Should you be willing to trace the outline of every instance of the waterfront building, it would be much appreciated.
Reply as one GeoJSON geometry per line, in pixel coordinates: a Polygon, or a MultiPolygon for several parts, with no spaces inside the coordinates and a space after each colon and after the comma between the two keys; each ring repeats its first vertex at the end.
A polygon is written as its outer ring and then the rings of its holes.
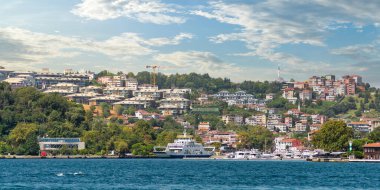
{"type": "Polygon", "coordinates": [[[38,138],[38,141],[41,153],[43,151],[48,152],[52,151],[59,150],[64,147],[69,149],[73,149],[80,150],[85,149],[85,143],[80,141],[80,138],[38,138]]]}
{"type": "Polygon", "coordinates": [[[378,143],[373,143],[367,144],[363,146],[364,152],[364,157],[365,159],[369,159],[380,160],[380,142],[376,142],[378,143]]]}
{"type": "Polygon", "coordinates": [[[296,151],[298,146],[299,147],[302,146],[302,142],[298,139],[292,138],[280,137],[276,137],[274,141],[275,141],[275,152],[281,152],[296,151]]]}

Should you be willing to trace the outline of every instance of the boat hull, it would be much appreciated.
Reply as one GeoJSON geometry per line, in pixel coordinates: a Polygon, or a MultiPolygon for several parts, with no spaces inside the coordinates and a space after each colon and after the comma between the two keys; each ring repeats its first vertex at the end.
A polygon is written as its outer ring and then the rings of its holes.
{"type": "Polygon", "coordinates": [[[212,156],[213,155],[184,155],[170,154],[172,155],[167,155],[171,158],[208,158],[212,156]]]}

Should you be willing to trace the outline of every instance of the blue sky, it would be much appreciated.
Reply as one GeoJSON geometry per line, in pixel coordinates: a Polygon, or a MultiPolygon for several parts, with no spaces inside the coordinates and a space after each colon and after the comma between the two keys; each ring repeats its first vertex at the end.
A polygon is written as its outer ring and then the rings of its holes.
{"type": "Polygon", "coordinates": [[[277,64],[282,67],[282,76],[286,79],[306,80],[309,76],[316,75],[335,74],[339,76],[346,74],[358,74],[363,76],[364,80],[376,86],[380,86],[380,40],[379,36],[380,18],[380,1],[332,0],[290,0],[286,1],[270,0],[259,1],[251,0],[224,0],[212,1],[190,0],[57,0],[16,0],[10,1],[0,0],[0,65],[13,70],[38,70],[42,68],[49,68],[54,71],[61,71],[66,68],[97,71],[105,69],[113,71],[136,72],[145,70],[145,65],[157,64],[162,66],[161,73],[208,73],[212,76],[230,78],[234,81],[253,80],[273,80],[276,76],[277,64]]]}

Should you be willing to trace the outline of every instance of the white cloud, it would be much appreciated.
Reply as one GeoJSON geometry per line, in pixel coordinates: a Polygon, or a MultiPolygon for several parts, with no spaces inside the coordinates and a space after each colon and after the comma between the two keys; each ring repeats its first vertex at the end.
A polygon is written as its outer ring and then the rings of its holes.
{"type": "Polygon", "coordinates": [[[325,42],[326,37],[331,31],[343,28],[355,26],[359,31],[366,25],[372,25],[380,22],[380,12],[376,11],[380,8],[380,3],[373,1],[369,5],[361,1],[346,1],[340,0],[336,1],[322,0],[306,1],[308,0],[290,1],[267,0],[245,3],[226,3],[222,1],[211,2],[209,7],[193,11],[192,14],[219,21],[219,22],[237,26],[239,32],[220,34],[210,38],[211,42],[220,43],[228,41],[243,41],[250,52],[234,54],[242,56],[256,56],[274,62],[286,64],[290,67],[296,67],[303,66],[310,69],[313,64],[317,65],[322,63],[307,61],[295,55],[291,55],[280,51],[279,48],[284,45],[295,44],[303,44],[322,47],[327,46],[325,42]]]}
{"type": "Polygon", "coordinates": [[[157,0],[82,0],[81,3],[76,5],[72,12],[74,14],[78,16],[83,17],[87,19],[99,20],[104,21],[102,20],[115,19],[121,17],[125,17],[136,20],[143,23],[151,23],[164,25],[169,24],[178,24],[186,22],[185,18],[178,16],[173,16],[177,14],[176,7],[173,5],[165,4],[157,0]]]}
{"type": "Polygon", "coordinates": [[[209,52],[193,51],[178,51],[173,53],[163,54],[159,54],[154,56],[154,60],[160,62],[164,63],[168,63],[175,66],[177,73],[178,71],[189,72],[208,73],[213,76],[222,77],[229,77],[234,75],[238,75],[242,71],[237,65],[225,62],[221,60],[215,55],[209,52]]]}
{"type": "Polygon", "coordinates": [[[87,52],[101,54],[107,56],[111,59],[125,61],[137,57],[151,54],[156,52],[155,47],[170,45],[177,45],[183,40],[192,38],[192,34],[182,33],[172,38],[155,38],[145,39],[134,33],[124,33],[120,35],[112,37],[103,41],[99,41],[90,39],[85,39],[77,37],[68,37],[56,34],[49,34],[37,33],[18,28],[10,27],[5,28],[0,28],[0,61],[11,63],[25,63],[32,64],[45,63],[52,58],[67,58],[74,57],[87,52]]]}

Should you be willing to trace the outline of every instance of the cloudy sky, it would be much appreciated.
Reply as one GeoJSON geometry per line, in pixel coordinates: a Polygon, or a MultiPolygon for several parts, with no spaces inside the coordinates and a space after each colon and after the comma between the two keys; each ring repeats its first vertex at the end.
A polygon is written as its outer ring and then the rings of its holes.
{"type": "Polygon", "coordinates": [[[49,68],[54,71],[61,71],[66,68],[97,71],[106,69],[113,71],[136,72],[146,70],[145,65],[156,64],[162,66],[161,73],[208,73],[212,76],[230,78],[234,81],[251,80],[273,80],[276,76],[277,64],[282,68],[282,76],[286,79],[304,80],[313,75],[335,74],[339,76],[345,74],[361,74],[365,81],[380,87],[380,10],[380,0],[286,0],[282,1],[274,0],[226,0],[214,1],[192,0],[14,0],[0,0],[0,66],[16,70],[38,70],[42,68],[49,68]]]}

